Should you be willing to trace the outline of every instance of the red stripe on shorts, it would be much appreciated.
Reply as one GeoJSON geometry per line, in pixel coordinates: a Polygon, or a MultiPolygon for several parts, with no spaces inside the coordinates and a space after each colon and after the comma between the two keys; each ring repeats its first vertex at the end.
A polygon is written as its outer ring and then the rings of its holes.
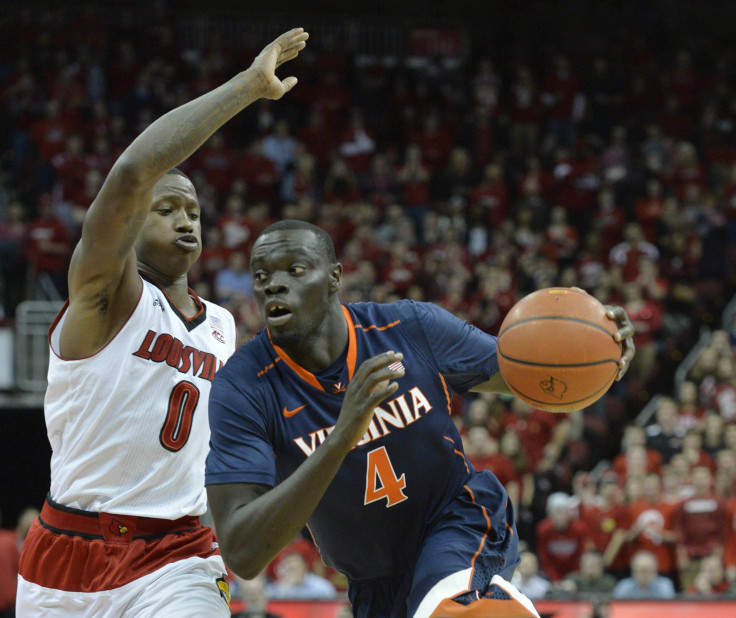
{"type": "Polygon", "coordinates": [[[41,516],[33,523],[26,538],[21,555],[19,572],[24,579],[44,587],[74,592],[93,592],[118,588],[171,563],[191,557],[205,558],[219,554],[213,529],[199,525],[198,518],[191,517],[173,521],[149,519],[140,524],[144,518],[99,514],[80,514],[51,507],[47,502],[42,510],[41,516]],[[101,528],[114,520],[118,522],[129,523],[135,526],[135,534],[124,540],[111,533],[103,534],[101,528]],[[181,528],[185,522],[189,528],[181,528]]]}

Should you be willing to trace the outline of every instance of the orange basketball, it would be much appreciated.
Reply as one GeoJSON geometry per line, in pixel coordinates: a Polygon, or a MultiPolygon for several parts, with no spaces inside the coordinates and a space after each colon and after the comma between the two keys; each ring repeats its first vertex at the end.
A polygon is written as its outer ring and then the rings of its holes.
{"type": "Polygon", "coordinates": [[[568,412],[586,407],[598,400],[608,389],[616,377],[622,352],[621,344],[614,340],[613,335],[618,329],[616,322],[606,316],[605,307],[594,297],[580,290],[560,287],[542,289],[528,295],[514,305],[502,323],[498,337],[498,360],[501,373],[512,392],[524,401],[537,408],[554,412],[568,412]]]}

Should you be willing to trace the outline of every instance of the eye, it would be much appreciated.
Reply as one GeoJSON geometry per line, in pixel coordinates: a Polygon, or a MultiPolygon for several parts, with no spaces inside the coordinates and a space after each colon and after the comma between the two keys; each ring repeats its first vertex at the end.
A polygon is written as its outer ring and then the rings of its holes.
{"type": "Polygon", "coordinates": [[[253,276],[253,281],[260,284],[264,283],[267,279],[267,275],[265,272],[261,271],[257,271],[253,276]]]}
{"type": "Polygon", "coordinates": [[[196,220],[200,218],[200,214],[195,212],[191,212],[190,214],[189,212],[189,218],[193,220],[196,220]]]}
{"type": "Polygon", "coordinates": [[[167,206],[163,206],[158,209],[159,214],[163,215],[164,216],[171,214],[172,210],[171,208],[167,206]]]}
{"type": "Polygon", "coordinates": [[[290,274],[294,276],[298,276],[303,275],[306,269],[302,266],[296,265],[292,265],[290,268],[290,274]]]}

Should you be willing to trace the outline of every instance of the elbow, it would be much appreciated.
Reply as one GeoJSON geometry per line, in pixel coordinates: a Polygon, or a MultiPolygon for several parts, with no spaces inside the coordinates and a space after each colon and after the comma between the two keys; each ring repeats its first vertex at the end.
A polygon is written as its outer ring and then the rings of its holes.
{"type": "Polygon", "coordinates": [[[158,178],[152,175],[152,168],[149,161],[138,160],[140,159],[127,153],[123,153],[115,163],[108,176],[108,181],[114,182],[130,191],[138,187],[147,188],[153,185],[158,178]]]}
{"type": "Polygon", "coordinates": [[[245,551],[236,551],[222,546],[221,543],[220,549],[223,560],[228,568],[239,577],[243,579],[250,580],[254,579],[264,570],[267,565],[245,551]]]}

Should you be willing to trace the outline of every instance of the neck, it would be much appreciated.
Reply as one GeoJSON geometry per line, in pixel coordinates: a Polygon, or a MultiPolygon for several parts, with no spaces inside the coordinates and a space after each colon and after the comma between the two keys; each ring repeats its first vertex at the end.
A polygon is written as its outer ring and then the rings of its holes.
{"type": "Polygon", "coordinates": [[[152,280],[163,289],[170,298],[185,315],[190,316],[194,314],[198,309],[197,304],[189,294],[188,281],[186,273],[182,275],[173,277],[162,273],[139,261],[138,266],[139,273],[152,280]]]}
{"type": "Polygon", "coordinates": [[[305,338],[294,345],[284,346],[286,353],[298,364],[305,369],[313,373],[327,367],[340,356],[348,342],[348,336],[347,323],[344,316],[341,304],[337,300],[330,307],[316,330],[305,338]]]}

